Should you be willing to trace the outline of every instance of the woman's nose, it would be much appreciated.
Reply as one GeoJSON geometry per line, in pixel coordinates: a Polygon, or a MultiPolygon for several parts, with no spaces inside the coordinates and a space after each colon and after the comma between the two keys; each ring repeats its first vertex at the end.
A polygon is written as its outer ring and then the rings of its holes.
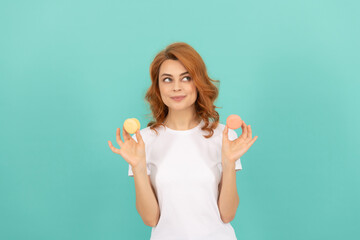
{"type": "Polygon", "coordinates": [[[180,89],[181,87],[181,83],[178,81],[174,81],[174,87],[173,85],[174,91],[175,91],[180,89]]]}

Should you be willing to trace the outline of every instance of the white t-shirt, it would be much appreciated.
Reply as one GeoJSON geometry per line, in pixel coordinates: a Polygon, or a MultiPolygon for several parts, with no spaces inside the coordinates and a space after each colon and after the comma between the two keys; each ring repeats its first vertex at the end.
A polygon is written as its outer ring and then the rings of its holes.
{"type": "MultiPolygon", "coordinates": [[[[175,130],[161,126],[157,128],[158,135],[149,127],[139,130],[145,144],[147,174],[150,175],[151,183],[155,190],[158,199],[160,211],[160,218],[157,225],[152,228],[151,236],[150,240],[237,240],[232,224],[222,222],[217,202],[218,196],[218,186],[221,179],[222,172],[221,153],[223,130],[226,125],[219,123],[212,137],[208,139],[202,136],[209,133],[200,129],[205,122],[202,120],[197,127],[187,130],[175,130]]],[[[230,128],[228,133],[230,141],[237,138],[237,133],[230,128]]],[[[236,171],[242,169],[240,158],[235,163],[235,167],[236,171]]],[[[134,176],[130,164],[129,164],[128,176],[134,176]]],[[[135,133],[132,137],[137,141],[135,133]]]]}

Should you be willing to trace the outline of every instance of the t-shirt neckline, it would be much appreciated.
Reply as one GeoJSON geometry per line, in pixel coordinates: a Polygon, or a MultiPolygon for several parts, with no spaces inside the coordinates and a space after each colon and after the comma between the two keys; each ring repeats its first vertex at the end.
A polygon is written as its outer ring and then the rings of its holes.
{"type": "Polygon", "coordinates": [[[167,131],[172,133],[181,134],[188,134],[196,131],[201,128],[203,121],[203,119],[201,119],[200,123],[196,126],[193,128],[186,130],[176,130],[169,128],[165,125],[166,132],[167,131]]]}

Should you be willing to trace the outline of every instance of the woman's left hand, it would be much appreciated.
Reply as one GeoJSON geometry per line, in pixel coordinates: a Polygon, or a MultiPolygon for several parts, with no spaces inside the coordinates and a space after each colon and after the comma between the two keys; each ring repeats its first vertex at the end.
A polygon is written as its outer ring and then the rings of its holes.
{"type": "Polygon", "coordinates": [[[257,139],[258,137],[257,135],[253,139],[252,136],[251,126],[249,125],[247,126],[243,120],[242,129],[242,134],[237,139],[231,140],[228,139],[228,126],[226,125],[223,132],[222,147],[222,161],[229,161],[232,163],[239,159],[242,155],[244,155],[247,151],[253,144],[257,139]]]}

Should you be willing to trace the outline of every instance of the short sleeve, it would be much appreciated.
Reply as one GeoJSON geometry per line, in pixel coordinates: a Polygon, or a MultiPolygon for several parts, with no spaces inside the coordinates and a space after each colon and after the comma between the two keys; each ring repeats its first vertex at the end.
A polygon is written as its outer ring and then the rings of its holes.
{"type": "MultiPolygon", "coordinates": [[[[229,140],[233,140],[237,138],[238,137],[236,131],[232,129],[229,128],[228,131],[229,140]]],[[[235,170],[238,171],[242,169],[242,167],[241,163],[240,158],[236,160],[235,165],[235,170]]]]}
{"type": "MultiPolygon", "coordinates": [[[[133,177],[133,175],[132,168],[130,164],[127,165],[129,165],[128,172],[128,176],[133,177]]],[[[150,175],[151,171],[150,172],[150,168],[148,164],[146,164],[147,168],[147,175],[150,175]]],[[[132,138],[137,142],[136,134],[134,134],[133,133],[132,138]]]]}

